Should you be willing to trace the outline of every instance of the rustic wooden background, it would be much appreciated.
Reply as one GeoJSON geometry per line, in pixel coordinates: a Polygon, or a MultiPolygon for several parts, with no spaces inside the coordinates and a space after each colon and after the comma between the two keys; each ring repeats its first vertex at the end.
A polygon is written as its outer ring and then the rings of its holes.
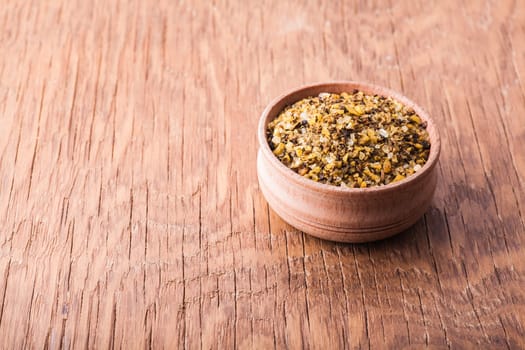
{"type": "Polygon", "coordinates": [[[420,348],[425,345],[441,348],[524,348],[525,344],[525,5],[524,1],[304,1],[129,1],[3,0],[0,12],[0,348],[287,348],[420,348]],[[366,81],[396,89],[425,107],[439,124],[443,143],[439,186],[431,210],[413,227],[395,238],[362,245],[338,244],[311,238],[287,225],[268,207],[259,190],[256,175],[256,126],[263,107],[274,97],[303,83],[342,79],[366,81]]]}

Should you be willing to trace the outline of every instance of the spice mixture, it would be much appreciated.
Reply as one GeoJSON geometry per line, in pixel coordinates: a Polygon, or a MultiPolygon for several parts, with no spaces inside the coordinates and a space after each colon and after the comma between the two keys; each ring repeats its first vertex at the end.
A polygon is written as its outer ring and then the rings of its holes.
{"type": "Polygon", "coordinates": [[[317,96],[303,99],[284,109],[279,116],[268,124],[267,137],[271,149],[282,163],[304,177],[323,183],[340,186],[365,188],[371,186],[383,185],[399,181],[421,169],[429,157],[430,145],[426,124],[412,109],[389,97],[367,94],[356,90],[352,93],[321,93],[317,96]]]}

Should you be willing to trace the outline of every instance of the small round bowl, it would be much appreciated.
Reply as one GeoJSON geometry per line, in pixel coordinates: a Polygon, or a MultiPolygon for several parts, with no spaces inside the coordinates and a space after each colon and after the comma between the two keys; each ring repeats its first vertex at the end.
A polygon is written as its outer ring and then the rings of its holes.
{"type": "Polygon", "coordinates": [[[436,166],[440,152],[440,138],[434,122],[423,109],[403,95],[382,87],[354,82],[330,82],[304,86],[287,93],[273,100],[262,113],[258,127],[259,150],[257,160],[257,170],[260,188],[271,208],[283,219],[291,225],[308,234],[324,239],[342,242],[364,242],[378,240],[397,234],[413,225],[425,212],[430,205],[437,183],[437,173],[436,166]],[[363,188],[345,188],[316,182],[301,176],[284,165],[273,154],[267,141],[266,134],[267,125],[287,106],[309,96],[317,96],[320,92],[340,93],[353,91],[355,88],[365,93],[391,97],[412,108],[426,122],[431,144],[429,159],[419,171],[401,181],[382,186],[363,188]]]}

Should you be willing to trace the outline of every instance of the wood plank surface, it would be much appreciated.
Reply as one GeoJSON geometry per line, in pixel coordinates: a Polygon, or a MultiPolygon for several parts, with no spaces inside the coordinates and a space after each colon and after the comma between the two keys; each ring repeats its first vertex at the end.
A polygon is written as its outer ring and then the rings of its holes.
{"type": "Polygon", "coordinates": [[[0,348],[106,348],[269,349],[274,348],[351,349],[358,348],[525,348],[525,3],[521,1],[232,1],[157,1],[3,0],[0,9],[0,348]],[[256,124],[265,105],[277,95],[306,83],[330,80],[368,81],[400,91],[427,109],[439,126],[443,143],[437,192],[431,208],[414,227],[391,239],[369,244],[339,244],[312,238],[288,226],[268,207],[258,187],[256,172],[256,124]]]}

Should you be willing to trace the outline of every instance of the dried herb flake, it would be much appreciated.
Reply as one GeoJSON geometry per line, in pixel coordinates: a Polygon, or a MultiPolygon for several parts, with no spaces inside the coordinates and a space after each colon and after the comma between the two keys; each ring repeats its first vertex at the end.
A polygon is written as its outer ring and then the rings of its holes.
{"type": "Polygon", "coordinates": [[[362,188],[383,185],[402,180],[421,169],[428,159],[431,145],[425,123],[412,108],[405,106],[393,98],[366,94],[358,90],[352,93],[321,93],[317,96],[305,98],[285,108],[278,117],[270,122],[267,129],[267,140],[273,152],[282,163],[304,177],[323,183],[354,188],[362,188]]]}

